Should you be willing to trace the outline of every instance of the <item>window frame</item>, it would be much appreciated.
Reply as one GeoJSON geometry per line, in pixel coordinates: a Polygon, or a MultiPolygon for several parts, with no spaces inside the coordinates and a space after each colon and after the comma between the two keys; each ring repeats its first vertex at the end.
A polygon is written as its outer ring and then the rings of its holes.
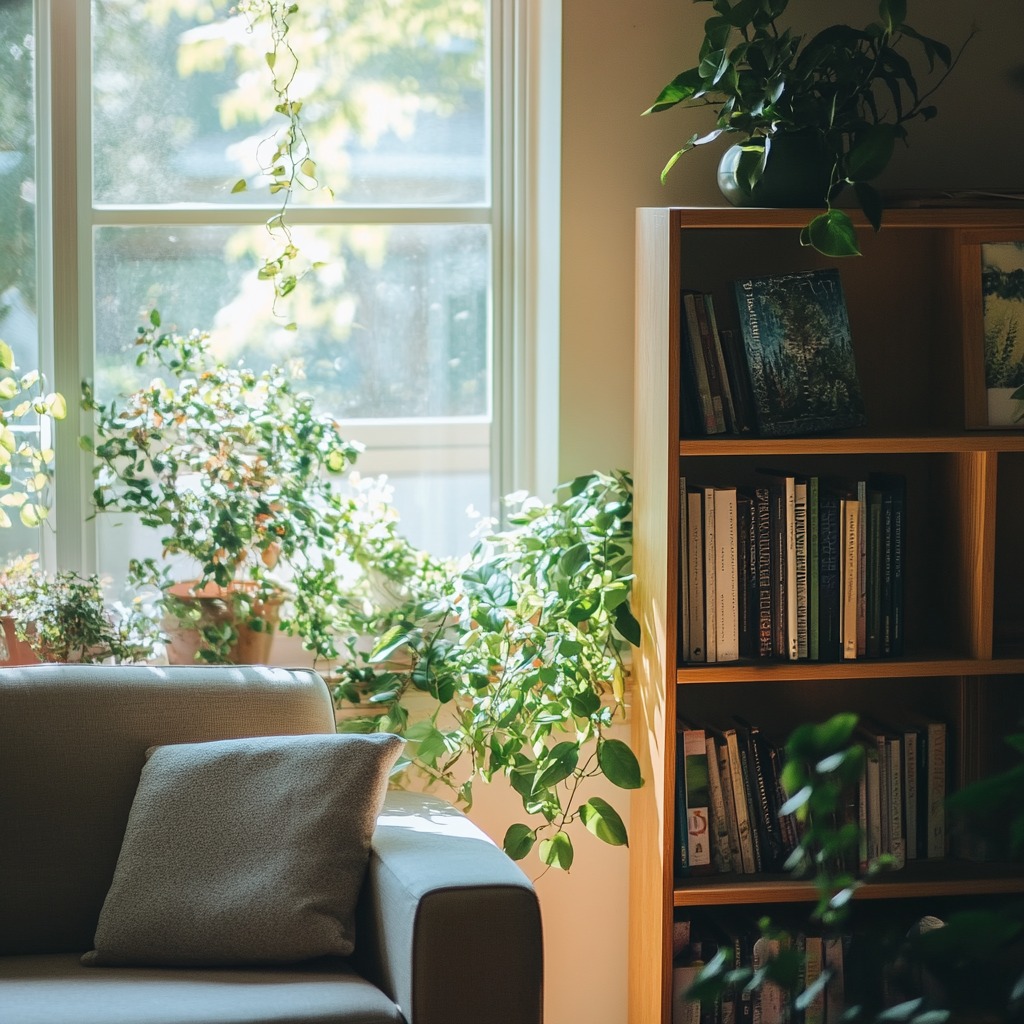
{"type": "MultiPolygon", "coordinates": [[[[490,21],[492,186],[490,204],[437,207],[346,206],[290,209],[290,223],[478,223],[490,226],[492,251],[492,419],[490,445],[492,511],[499,512],[498,497],[518,487],[549,495],[557,481],[558,391],[561,0],[488,0],[490,21]]],[[[40,352],[43,371],[68,400],[69,417],[57,424],[53,527],[43,532],[43,564],[85,572],[97,572],[97,541],[91,506],[92,470],[77,441],[91,426],[80,409],[80,382],[93,372],[92,236],[95,228],[109,224],[210,223],[203,210],[93,204],[91,172],[91,5],[77,0],[36,0],[37,89],[36,94],[40,352]]],[[[277,207],[271,204],[217,210],[217,223],[258,222],[277,207]]],[[[442,442],[460,428],[478,432],[481,423],[423,422],[425,445],[442,442]]],[[[353,435],[370,446],[392,433],[395,421],[353,422],[353,435]]]]}

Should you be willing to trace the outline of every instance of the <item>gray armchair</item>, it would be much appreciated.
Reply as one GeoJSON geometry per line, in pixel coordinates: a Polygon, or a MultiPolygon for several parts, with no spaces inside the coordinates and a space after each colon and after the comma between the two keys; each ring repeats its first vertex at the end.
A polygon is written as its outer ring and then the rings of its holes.
{"type": "Polygon", "coordinates": [[[233,738],[334,732],[333,710],[326,686],[316,673],[258,668],[154,668],[119,666],[35,666],[0,671],[0,1015],[5,1024],[204,1024],[208,1022],[319,1022],[373,1024],[536,1024],[541,1020],[542,958],[540,913],[534,888],[518,868],[462,814],[436,798],[397,792],[388,794],[375,831],[357,909],[355,954],[281,966],[235,967],[84,967],[79,957],[92,946],[97,921],[115,869],[146,750],[153,746],[233,738]]]}

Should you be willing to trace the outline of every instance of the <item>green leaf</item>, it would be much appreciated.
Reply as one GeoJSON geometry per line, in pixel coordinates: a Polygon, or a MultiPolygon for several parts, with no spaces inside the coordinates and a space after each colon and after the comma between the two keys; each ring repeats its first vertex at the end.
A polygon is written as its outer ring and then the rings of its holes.
{"type": "Polygon", "coordinates": [[[879,9],[880,19],[889,34],[893,34],[904,22],[907,12],[907,0],[880,0],[879,9]]]}
{"type": "Polygon", "coordinates": [[[566,550],[559,559],[559,567],[566,576],[572,577],[578,574],[582,568],[590,563],[590,553],[587,544],[579,543],[566,550]]]}
{"type": "Polygon", "coordinates": [[[615,628],[632,646],[639,647],[641,642],[641,629],[639,623],[632,613],[628,603],[622,603],[617,605],[614,611],[615,628]]]}
{"type": "Polygon", "coordinates": [[[635,755],[628,745],[622,741],[614,739],[603,739],[598,744],[597,753],[599,766],[604,774],[612,784],[624,789],[639,789],[643,784],[639,764],[635,755]]]}
{"type": "Polygon", "coordinates": [[[888,166],[894,150],[896,135],[896,126],[887,124],[872,125],[857,133],[846,159],[846,176],[849,181],[856,182],[869,180],[877,176],[888,166]]]}
{"type": "Polygon", "coordinates": [[[617,812],[606,801],[599,797],[592,797],[580,806],[580,816],[583,823],[590,832],[607,844],[617,846],[628,845],[626,828],[617,812]]]}
{"type": "Polygon", "coordinates": [[[548,752],[538,759],[539,771],[534,783],[534,790],[549,788],[569,777],[576,769],[579,757],[579,744],[572,741],[564,741],[557,744],[548,752]]]}
{"type": "Polygon", "coordinates": [[[15,366],[14,361],[13,350],[4,342],[0,339],[0,369],[12,370],[15,366]]]}
{"type": "Polygon", "coordinates": [[[231,194],[235,194],[243,192],[247,190],[247,183],[245,179],[238,179],[231,189],[231,194]]]}
{"type": "Polygon", "coordinates": [[[883,203],[881,195],[876,189],[864,182],[858,182],[854,186],[858,201],[867,218],[876,232],[880,230],[883,213],[883,203]]]}
{"type": "Polygon", "coordinates": [[[546,865],[564,870],[570,870],[573,860],[573,848],[571,840],[567,833],[559,830],[554,836],[541,841],[538,851],[540,858],[546,865]]]}
{"type": "Polygon", "coordinates": [[[703,87],[703,81],[697,67],[686,70],[675,78],[661,92],[651,107],[644,111],[644,115],[664,111],[695,96],[703,87]]]}
{"type": "Polygon", "coordinates": [[[536,840],[536,832],[523,823],[514,823],[507,829],[503,841],[503,851],[514,860],[522,860],[531,852],[536,840]]]}
{"type": "Polygon", "coordinates": [[[802,245],[811,246],[823,255],[837,257],[861,254],[857,244],[855,229],[848,215],[839,210],[831,210],[817,216],[802,230],[800,240],[802,245]]]}

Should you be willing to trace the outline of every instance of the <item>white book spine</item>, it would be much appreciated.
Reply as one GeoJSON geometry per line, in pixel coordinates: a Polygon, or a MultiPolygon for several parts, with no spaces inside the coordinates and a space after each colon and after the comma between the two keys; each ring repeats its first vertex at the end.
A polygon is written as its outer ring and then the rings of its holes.
{"type": "Polygon", "coordinates": [[[712,820],[712,848],[715,866],[718,872],[729,872],[733,870],[727,814],[716,742],[712,736],[705,736],[705,748],[708,765],[712,820]]]}
{"type": "Polygon", "coordinates": [[[711,865],[711,844],[708,772],[705,764],[706,752],[704,732],[699,729],[686,729],[683,733],[683,746],[688,837],[687,850],[689,867],[702,867],[711,865]]]}
{"type": "Polygon", "coordinates": [[[732,870],[738,872],[743,871],[737,818],[734,805],[734,793],[728,749],[726,743],[715,742],[719,766],[719,772],[722,785],[722,792],[729,835],[729,845],[731,858],[732,870]]]}
{"type": "Polygon", "coordinates": [[[715,509],[716,495],[714,487],[705,487],[704,492],[704,541],[705,563],[704,581],[705,595],[705,638],[708,663],[718,662],[717,645],[717,624],[716,617],[717,601],[715,556],[717,552],[715,530],[715,509]]]}
{"type": "Polygon", "coordinates": [[[854,499],[842,499],[841,510],[843,532],[841,588],[842,599],[841,628],[843,658],[847,660],[855,660],[857,656],[857,610],[859,523],[859,503],[854,499]]]}
{"type": "Polygon", "coordinates": [[[734,812],[736,817],[743,874],[752,874],[756,872],[756,866],[751,829],[752,825],[749,817],[745,786],[742,771],[738,740],[735,730],[730,729],[725,732],[726,743],[729,755],[729,766],[733,789],[734,812]]]}
{"type": "Polygon", "coordinates": [[[691,662],[703,662],[707,660],[705,642],[705,599],[704,576],[704,552],[703,543],[704,531],[701,493],[695,490],[687,493],[688,572],[689,648],[686,659],[691,662]]]}

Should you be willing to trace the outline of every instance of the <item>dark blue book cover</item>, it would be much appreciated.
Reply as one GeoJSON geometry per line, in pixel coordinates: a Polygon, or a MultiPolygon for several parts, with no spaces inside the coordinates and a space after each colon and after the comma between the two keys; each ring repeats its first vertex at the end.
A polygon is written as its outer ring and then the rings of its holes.
{"type": "Polygon", "coordinates": [[[793,436],[861,426],[865,423],[863,398],[858,380],[844,295],[838,270],[826,269],[745,279],[733,282],[760,434],[771,436],[793,436]]]}

